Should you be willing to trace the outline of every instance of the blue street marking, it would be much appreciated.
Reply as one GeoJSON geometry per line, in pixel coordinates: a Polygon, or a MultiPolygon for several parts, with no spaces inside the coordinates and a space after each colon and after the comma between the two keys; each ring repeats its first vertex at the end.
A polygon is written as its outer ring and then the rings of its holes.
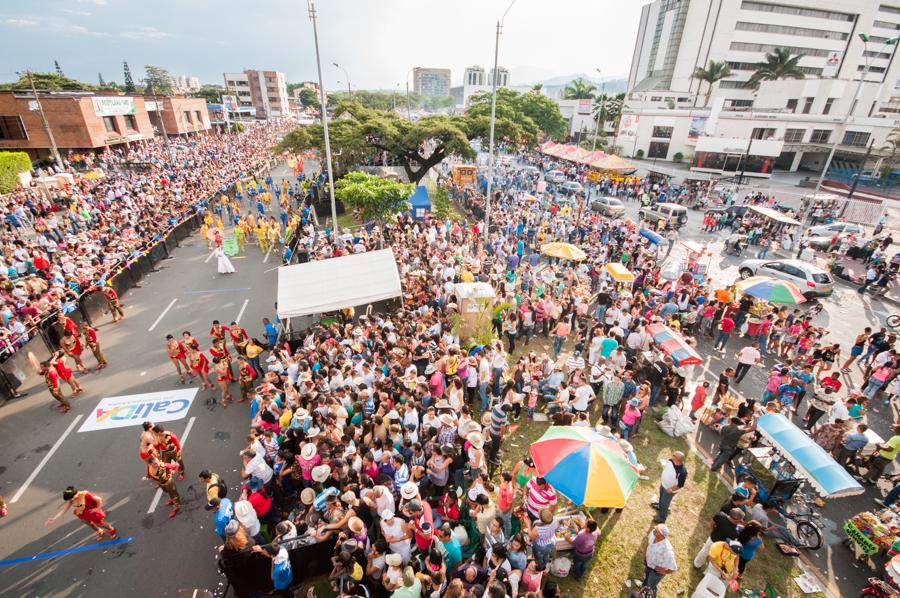
{"type": "Polygon", "coordinates": [[[219,289],[205,290],[189,291],[185,291],[185,294],[212,294],[216,293],[237,292],[249,291],[251,289],[248,287],[242,287],[240,288],[231,288],[219,289]]]}
{"type": "Polygon", "coordinates": [[[28,557],[23,557],[0,561],[0,566],[6,566],[56,557],[91,550],[108,547],[120,544],[131,542],[134,537],[126,537],[84,546],[77,547],[69,549],[38,554],[28,557]]]}

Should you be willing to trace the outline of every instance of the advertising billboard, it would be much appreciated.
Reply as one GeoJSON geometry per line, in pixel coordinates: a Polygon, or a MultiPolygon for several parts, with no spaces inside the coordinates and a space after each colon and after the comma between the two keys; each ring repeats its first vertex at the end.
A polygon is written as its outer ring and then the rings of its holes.
{"type": "Polygon", "coordinates": [[[135,114],[135,109],[133,97],[111,96],[99,96],[91,98],[95,113],[98,117],[127,115],[131,115],[135,114]]]}

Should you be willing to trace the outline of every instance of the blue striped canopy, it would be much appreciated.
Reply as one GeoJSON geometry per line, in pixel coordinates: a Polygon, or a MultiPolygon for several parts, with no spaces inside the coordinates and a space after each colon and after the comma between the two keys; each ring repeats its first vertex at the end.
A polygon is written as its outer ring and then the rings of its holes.
{"type": "Polygon", "coordinates": [[[759,417],[757,429],[783,457],[787,459],[796,469],[818,492],[822,496],[828,498],[836,498],[860,494],[864,493],[864,488],[839,464],[821,447],[814,442],[811,438],[781,414],[771,413],[759,417]]]}

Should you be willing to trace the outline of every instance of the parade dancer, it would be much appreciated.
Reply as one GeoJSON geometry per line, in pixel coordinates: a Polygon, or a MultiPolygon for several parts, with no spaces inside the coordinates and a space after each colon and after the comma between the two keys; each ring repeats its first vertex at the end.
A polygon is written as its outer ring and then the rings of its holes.
{"type": "Polygon", "coordinates": [[[230,330],[228,326],[224,326],[217,320],[213,320],[212,325],[210,330],[210,334],[214,341],[218,340],[225,341],[226,337],[230,330]]]}
{"type": "Polygon", "coordinates": [[[121,306],[118,294],[111,286],[106,285],[101,288],[101,290],[107,303],[108,307],[113,318],[113,324],[125,318],[125,316],[121,306]]]}
{"type": "Polygon", "coordinates": [[[72,486],[68,486],[63,493],[64,504],[57,513],[46,521],[45,525],[51,525],[70,508],[75,516],[95,531],[98,536],[98,540],[103,540],[104,530],[109,534],[110,538],[116,538],[117,534],[116,529],[106,521],[106,514],[101,508],[103,501],[101,497],[84,490],[78,491],[72,486]]]}
{"type": "Polygon", "coordinates": [[[191,370],[186,360],[187,356],[187,351],[184,344],[180,341],[176,340],[172,334],[166,335],[166,349],[170,360],[174,365],[178,374],[182,384],[186,384],[185,374],[189,375],[192,379],[196,376],[191,370]]]}
{"type": "Polygon", "coordinates": [[[215,388],[209,376],[209,361],[205,355],[195,347],[191,346],[188,350],[188,361],[192,370],[201,378],[201,390],[208,388],[212,390],[215,388]]]}
{"type": "Polygon", "coordinates": [[[60,383],[60,379],[58,371],[51,365],[50,361],[45,361],[41,363],[39,374],[43,376],[51,396],[59,402],[58,410],[62,413],[67,412],[72,408],[62,391],[60,383]]]}
{"type": "Polygon", "coordinates": [[[182,449],[180,441],[174,433],[166,430],[158,424],[153,426],[152,430],[155,436],[156,443],[156,447],[159,452],[160,458],[164,463],[171,463],[173,462],[178,464],[178,481],[184,480],[185,468],[183,461],[182,449]]]}
{"type": "Polygon", "coordinates": [[[60,378],[61,378],[72,388],[74,396],[84,392],[84,389],[74,377],[72,369],[68,368],[65,363],[65,354],[61,351],[57,351],[53,356],[49,362],[56,370],[60,378]]]}
{"type": "Polygon", "coordinates": [[[213,357],[213,362],[216,375],[216,381],[220,389],[221,395],[222,406],[227,407],[232,399],[232,397],[228,390],[228,386],[233,379],[232,373],[228,361],[220,357],[213,357]]]}
{"type": "Polygon", "coordinates": [[[91,350],[95,357],[98,363],[96,369],[99,370],[105,368],[108,364],[100,347],[96,330],[85,322],[81,323],[81,331],[84,342],[91,350]]]}
{"type": "Polygon", "coordinates": [[[214,358],[218,358],[227,364],[229,376],[233,382],[235,378],[232,365],[233,363],[232,357],[226,346],[224,339],[218,339],[213,341],[213,343],[209,351],[210,355],[214,358]]]}
{"type": "Polygon", "coordinates": [[[246,330],[239,326],[236,321],[230,324],[229,331],[233,345],[237,353],[244,356],[246,353],[246,346],[250,339],[249,335],[246,330]]]}
{"type": "Polygon", "coordinates": [[[238,402],[246,402],[252,393],[252,385],[258,374],[248,361],[244,355],[239,355],[238,360],[238,364],[239,378],[241,397],[238,402]]]}
{"type": "Polygon", "coordinates": [[[153,430],[154,424],[149,421],[145,421],[141,424],[143,430],[140,437],[139,453],[141,461],[145,462],[156,453],[156,448],[157,440],[153,430]]]}
{"type": "Polygon", "coordinates": [[[81,356],[84,348],[78,335],[74,333],[70,330],[66,330],[60,342],[61,347],[65,354],[71,357],[75,363],[77,369],[79,373],[86,373],[87,370],[83,363],[81,356]]]}
{"type": "Polygon", "coordinates": [[[155,454],[147,460],[147,474],[149,478],[155,481],[160,489],[169,495],[169,497],[165,504],[173,507],[168,516],[172,518],[180,511],[180,498],[173,475],[173,471],[179,470],[179,465],[175,463],[163,463],[155,454]]]}

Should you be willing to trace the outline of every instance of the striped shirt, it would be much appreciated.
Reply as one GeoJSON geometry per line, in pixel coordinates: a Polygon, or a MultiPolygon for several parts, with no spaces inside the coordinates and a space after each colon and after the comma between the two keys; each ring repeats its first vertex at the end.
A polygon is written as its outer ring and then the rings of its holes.
{"type": "Polygon", "coordinates": [[[537,485],[536,478],[532,478],[526,485],[526,506],[528,510],[533,516],[537,517],[542,509],[551,507],[557,503],[557,494],[549,484],[542,489],[537,485]]]}
{"type": "Polygon", "coordinates": [[[547,524],[540,523],[535,525],[536,537],[534,541],[534,545],[539,545],[547,546],[545,545],[555,544],[556,539],[555,536],[559,523],[555,518],[551,523],[547,524]]]}
{"type": "Polygon", "coordinates": [[[502,428],[508,424],[508,417],[506,413],[502,408],[502,404],[496,404],[491,411],[491,418],[490,431],[492,437],[501,437],[502,428]]]}

